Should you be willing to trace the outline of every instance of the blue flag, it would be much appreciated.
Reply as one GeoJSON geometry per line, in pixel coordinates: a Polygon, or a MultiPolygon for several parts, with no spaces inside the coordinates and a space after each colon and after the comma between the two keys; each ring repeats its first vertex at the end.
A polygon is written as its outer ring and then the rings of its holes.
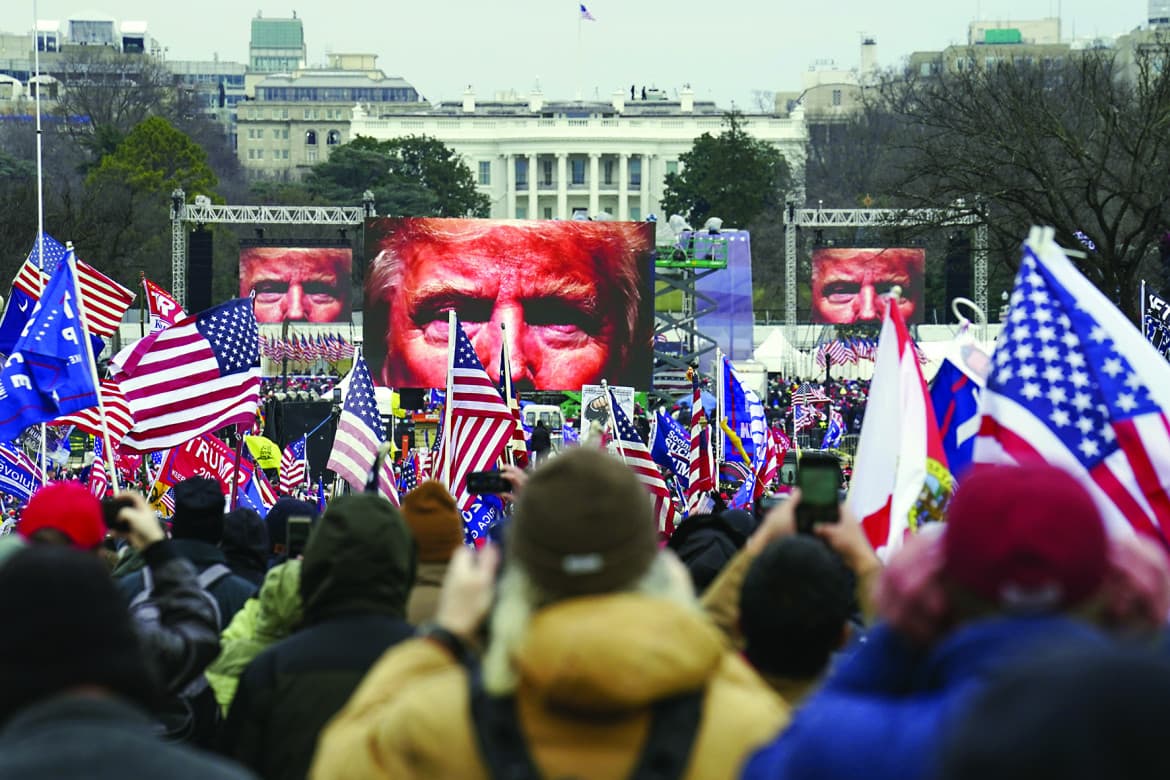
{"type": "Polygon", "coordinates": [[[931,385],[930,396],[951,473],[958,479],[972,465],[975,440],[979,424],[979,401],[980,387],[975,381],[950,360],[946,358],[941,365],[931,385]]]}
{"type": "Polygon", "coordinates": [[[684,491],[689,487],[689,453],[690,447],[689,436],[680,423],[660,411],[656,416],[656,421],[651,438],[651,456],[655,463],[670,470],[674,474],[684,491]]]}
{"type": "Polygon", "coordinates": [[[0,441],[11,441],[27,427],[66,414],[99,405],[98,399],[78,310],[71,262],[58,264],[19,339],[0,373],[0,441]]]}
{"type": "Polygon", "coordinates": [[[0,494],[11,496],[27,501],[36,490],[40,487],[41,483],[37,476],[38,468],[25,453],[12,445],[0,444],[0,494]]]}
{"type": "Polygon", "coordinates": [[[237,494],[238,507],[251,509],[257,512],[261,518],[265,518],[270,508],[264,501],[261,495],[257,479],[254,475],[237,494]]]}
{"type": "Polygon", "coordinates": [[[318,480],[317,503],[317,512],[319,515],[323,513],[326,507],[326,498],[323,480],[318,480]]]}
{"type": "Polygon", "coordinates": [[[822,449],[834,449],[839,447],[844,434],[844,423],[842,415],[836,408],[831,408],[829,416],[829,422],[825,432],[821,446],[822,449]]]}
{"type": "Polygon", "coordinates": [[[469,510],[463,511],[465,544],[474,544],[477,539],[487,536],[487,530],[499,522],[503,516],[503,501],[498,495],[492,494],[475,496],[469,510]]]}

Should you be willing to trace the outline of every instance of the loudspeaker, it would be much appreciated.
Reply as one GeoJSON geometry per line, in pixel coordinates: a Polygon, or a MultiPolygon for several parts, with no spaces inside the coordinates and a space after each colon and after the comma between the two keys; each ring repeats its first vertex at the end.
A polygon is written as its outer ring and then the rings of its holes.
{"type": "Polygon", "coordinates": [[[202,227],[198,227],[190,232],[188,244],[187,291],[187,312],[196,313],[212,307],[212,284],[213,238],[211,232],[202,227]]]}
{"type": "Polygon", "coordinates": [[[402,409],[407,410],[425,410],[426,404],[425,395],[428,391],[418,388],[404,388],[396,391],[399,395],[399,404],[402,409]]]}
{"type": "Polygon", "coordinates": [[[310,479],[314,482],[325,473],[335,434],[337,418],[333,413],[333,405],[328,401],[306,402],[292,402],[284,401],[277,406],[277,440],[283,448],[315,428],[318,428],[307,439],[306,454],[308,462],[310,479]]]}

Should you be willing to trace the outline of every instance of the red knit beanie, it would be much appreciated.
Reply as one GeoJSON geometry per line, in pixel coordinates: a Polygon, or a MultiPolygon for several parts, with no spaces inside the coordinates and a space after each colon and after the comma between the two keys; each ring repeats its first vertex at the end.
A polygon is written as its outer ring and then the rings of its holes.
{"type": "Polygon", "coordinates": [[[1106,575],[1108,542],[1102,518],[1090,494],[1071,474],[1050,465],[1037,463],[1018,466],[990,466],[977,468],[965,478],[950,505],[944,542],[945,572],[952,581],[976,595],[1011,611],[1051,611],[1079,604],[1099,590],[1106,575]]]}
{"type": "Polygon", "coordinates": [[[85,550],[95,549],[102,542],[107,533],[99,500],[80,482],[57,482],[48,484],[34,493],[22,513],[17,529],[22,536],[29,539],[38,531],[46,528],[55,529],[69,538],[74,547],[85,550]]]}

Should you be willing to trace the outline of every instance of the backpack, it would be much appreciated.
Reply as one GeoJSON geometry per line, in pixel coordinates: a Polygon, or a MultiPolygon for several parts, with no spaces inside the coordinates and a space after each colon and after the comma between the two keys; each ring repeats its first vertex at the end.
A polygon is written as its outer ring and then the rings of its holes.
{"type": "MultiPolygon", "coordinates": [[[[477,666],[469,671],[471,718],[481,757],[488,776],[496,780],[538,780],[542,776],[534,763],[519,725],[519,717],[514,697],[495,697],[487,693],[483,686],[481,670],[477,666]]],[[[704,691],[700,689],[656,702],[653,706],[649,730],[630,780],[676,780],[684,775],[700,725],[704,691]]]]}
{"type": "MultiPolygon", "coordinates": [[[[177,692],[168,694],[156,714],[159,725],[159,736],[168,741],[183,742],[207,748],[213,747],[220,718],[220,710],[205,674],[201,673],[177,692]]],[[[129,610],[135,621],[144,625],[157,624],[160,616],[158,606],[151,600],[153,580],[149,567],[142,569],[143,589],[130,601],[129,610]]],[[[217,563],[209,567],[198,575],[198,583],[205,592],[215,615],[218,629],[223,630],[223,618],[216,599],[210,595],[210,588],[233,573],[227,566],[217,563]]],[[[170,681],[162,681],[169,686],[170,681]]]]}

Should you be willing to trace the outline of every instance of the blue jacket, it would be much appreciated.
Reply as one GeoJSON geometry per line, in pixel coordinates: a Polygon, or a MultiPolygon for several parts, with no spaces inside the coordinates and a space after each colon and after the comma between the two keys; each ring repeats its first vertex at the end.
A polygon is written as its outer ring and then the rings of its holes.
{"type": "Polygon", "coordinates": [[[880,625],[869,632],[865,642],[798,711],[792,723],[774,742],[759,751],[748,763],[742,777],[800,779],[865,778],[869,780],[913,780],[932,776],[940,739],[974,693],[981,689],[992,674],[1028,652],[1079,643],[1102,643],[1108,640],[1088,624],[1056,616],[1035,617],[998,617],[968,624],[925,652],[916,650],[886,626],[880,625]]]}

